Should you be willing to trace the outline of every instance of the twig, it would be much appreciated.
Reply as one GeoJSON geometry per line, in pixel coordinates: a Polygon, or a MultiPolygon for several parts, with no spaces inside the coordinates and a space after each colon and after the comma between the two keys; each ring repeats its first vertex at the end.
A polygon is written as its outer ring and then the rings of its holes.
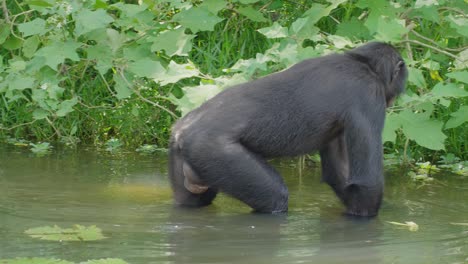
{"type": "Polygon", "coordinates": [[[440,48],[432,46],[428,44],[415,40],[404,40],[401,42],[408,42],[422,46],[433,50],[446,55],[457,60],[461,62],[465,62],[465,61],[460,59],[459,57],[448,52],[440,49],[440,48]]]}
{"type": "Polygon", "coordinates": [[[34,121],[29,122],[16,125],[8,128],[0,126],[0,130],[5,130],[9,131],[17,128],[22,126],[26,126],[31,125],[37,121],[38,120],[34,120],[34,121]]]}
{"type": "Polygon", "coordinates": [[[461,10],[455,8],[449,7],[442,7],[440,8],[439,9],[439,10],[443,10],[452,11],[458,13],[463,16],[466,17],[467,17],[467,14],[461,10]]]}
{"type": "Polygon", "coordinates": [[[45,118],[46,120],[49,124],[54,130],[58,137],[59,137],[60,139],[61,135],[60,131],[56,128],[51,120],[47,117],[45,118]]]}
{"type": "Polygon", "coordinates": [[[450,51],[458,52],[468,48],[468,46],[466,47],[457,48],[457,49],[441,47],[440,46],[438,43],[433,40],[422,35],[415,31],[416,30],[411,29],[410,32],[418,37],[431,43],[437,46],[442,49],[450,51]]]}
{"type": "Polygon", "coordinates": [[[6,5],[6,0],[3,0],[2,3],[2,8],[4,17],[6,22],[9,24],[11,23],[9,15],[9,11],[6,5]]]}
{"type": "MultiPolygon", "coordinates": [[[[411,47],[410,42],[407,42],[405,43],[408,55],[408,56],[412,63],[414,61],[413,56],[412,50],[411,47]]],[[[411,23],[408,27],[410,30],[411,32],[413,27],[414,29],[415,24],[411,23]]],[[[405,40],[408,41],[409,39],[408,33],[406,34],[405,35],[405,40]]]]}
{"type": "Polygon", "coordinates": [[[109,92],[112,96],[115,96],[115,94],[110,87],[108,83],[102,74],[98,71],[99,72],[99,76],[100,76],[109,92]]]}

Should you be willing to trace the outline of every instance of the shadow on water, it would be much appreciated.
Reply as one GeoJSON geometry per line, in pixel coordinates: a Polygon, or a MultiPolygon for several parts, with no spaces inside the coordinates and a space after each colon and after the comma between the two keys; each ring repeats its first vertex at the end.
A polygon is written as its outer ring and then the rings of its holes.
{"type": "Polygon", "coordinates": [[[398,171],[387,171],[384,203],[379,217],[371,219],[348,218],[342,214],[342,206],[329,188],[320,182],[320,169],[308,168],[301,173],[286,161],[277,161],[275,165],[284,177],[290,191],[290,212],[285,215],[272,215],[251,214],[249,208],[237,201],[221,195],[212,206],[195,210],[172,207],[171,193],[167,179],[167,162],[165,154],[148,156],[132,153],[110,154],[93,150],[55,150],[51,156],[37,157],[22,149],[0,146],[0,258],[31,257],[58,258],[76,262],[111,257],[121,258],[131,263],[468,263],[468,227],[457,223],[468,223],[468,178],[444,173],[436,176],[436,181],[424,186],[411,181],[398,171]],[[107,239],[91,242],[58,242],[33,239],[24,234],[25,229],[56,224],[64,228],[77,224],[88,226],[95,225],[102,229],[107,239]],[[419,231],[413,232],[403,226],[391,225],[392,221],[401,223],[412,221],[419,225],[419,231]]]}

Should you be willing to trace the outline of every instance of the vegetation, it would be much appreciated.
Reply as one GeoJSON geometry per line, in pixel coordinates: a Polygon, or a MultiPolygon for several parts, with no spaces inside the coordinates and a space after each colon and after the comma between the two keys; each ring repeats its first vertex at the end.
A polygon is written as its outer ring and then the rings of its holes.
{"type": "MultiPolygon", "coordinates": [[[[367,41],[376,40],[391,42],[400,49],[409,67],[410,75],[406,94],[389,110],[384,134],[385,152],[407,160],[442,161],[446,163],[467,160],[468,108],[467,104],[468,62],[468,2],[457,0],[359,0],[355,1],[337,0],[318,1],[242,0],[143,0],[139,1],[91,0],[58,1],[53,0],[1,0],[0,30],[0,136],[17,143],[24,139],[38,143],[57,140],[73,145],[80,141],[106,145],[109,152],[122,146],[135,147],[149,144],[155,149],[166,146],[171,124],[178,118],[228,86],[278,71],[307,58],[348,49],[367,41]]],[[[49,150],[48,145],[34,144],[32,148],[49,150]]]]}

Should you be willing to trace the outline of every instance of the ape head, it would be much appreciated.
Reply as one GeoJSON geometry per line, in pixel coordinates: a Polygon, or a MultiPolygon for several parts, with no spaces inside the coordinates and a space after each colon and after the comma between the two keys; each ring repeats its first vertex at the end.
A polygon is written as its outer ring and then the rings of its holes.
{"type": "Polygon", "coordinates": [[[388,44],[379,42],[372,42],[349,51],[347,53],[358,60],[368,64],[385,85],[387,107],[391,106],[396,97],[404,91],[408,72],[406,65],[404,61],[396,49],[392,46],[388,44]]]}

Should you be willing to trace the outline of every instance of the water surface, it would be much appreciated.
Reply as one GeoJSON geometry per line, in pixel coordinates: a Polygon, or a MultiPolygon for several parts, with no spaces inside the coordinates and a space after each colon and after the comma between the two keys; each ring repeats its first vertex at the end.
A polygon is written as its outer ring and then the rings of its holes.
{"type": "Polygon", "coordinates": [[[70,150],[56,150],[49,156],[37,157],[25,149],[0,145],[0,258],[35,257],[58,258],[76,262],[111,257],[120,258],[132,263],[370,263],[468,263],[468,227],[451,223],[468,223],[468,178],[444,173],[435,176],[436,180],[425,186],[412,182],[398,170],[386,171],[386,191],[382,208],[377,218],[367,221],[346,218],[341,213],[343,208],[331,190],[320,182],[320,168],[306,168],[301,174],[291,161],[278,161],[274,164],[284,177],[290,192],[290,211],[287,215],[277,216],[251,214],[249,208],[229,197],[219,197],[212,206],[197,210],[186,210],[173,208],[167,176],[167,159],[165,154],[143,155],[136,153],[111,154],[90,149],[70,150]],[[76,224],[88,226],[95,225],[102,229],[107,239],[90,242],[65,242],[45,241],[31,238],[23,232],[29,228],[50,225],[69,227],[76,224]],[[415,232],[388,223],[388,221],[404,222],[412,221],[419,225],[419,230],[415,232]]]}

